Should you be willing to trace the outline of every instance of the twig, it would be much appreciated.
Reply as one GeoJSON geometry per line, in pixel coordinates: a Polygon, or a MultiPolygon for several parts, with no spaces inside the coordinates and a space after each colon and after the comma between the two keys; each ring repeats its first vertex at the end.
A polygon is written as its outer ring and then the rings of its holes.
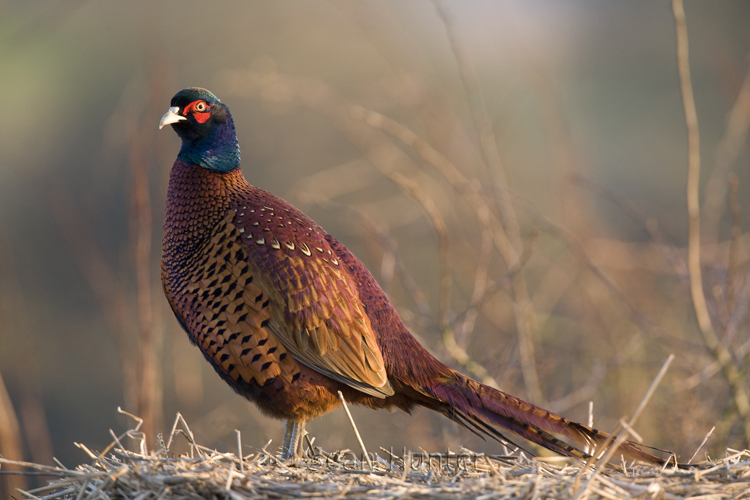
{"type": "Polygon", "coordinates": [[[99,457],[88,449],[84,444],[80,443],[74,442],[74,445],[82,450],[89,455],[89,457],[94,459],[98,461],[99,457]]]}
{"type": "Polygon", "coordinates": [[[225,485],[225,489],[228,493],[231,489],[233,479],[235,474],[235,470],[234,467],[230,467],[228,471],[227,477],[225,485]]]}
{"type": "Polygon", "coordinates": [[[408,127],[376,111],[359,106],[352,106],[350,110],[350,116],[356,120],[360,120],[398,140],[410,148],[445,178],[449,182],[456,192],[465,197],[467,202],[475,213],[484,231],[485,225],[485,215],[492,234],[493,243],[503,257],[510,268],[510,262],[519,259],[509,240],[504,228],[491,209],[483,194],[479,183],[468,178],[448,159],[408,127]]]}
{"type": "Polygon", "coordinates": [[[137,424],[135,428],[130,430],[135,431],[139,431],[141,427],[143,424],[143,419],[126,411],[122,410],[122,408],[118,406],[117,411],[119,413],[127,416],[132,418],[132,419],[136,420],[137,424]]]}

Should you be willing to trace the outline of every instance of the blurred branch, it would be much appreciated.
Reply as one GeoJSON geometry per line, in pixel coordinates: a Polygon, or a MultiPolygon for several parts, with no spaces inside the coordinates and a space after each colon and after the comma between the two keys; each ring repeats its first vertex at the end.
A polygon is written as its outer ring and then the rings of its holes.
{"type": "Polygon", "coordinates": [[[549,232],[555,234],[563,240],[573,252],[574,255],[591,271],[593,275],[607,287],[614,298],[624,305],[626,310],[630,316],[643,331],[662,330],[650,318],[638,310],[635,305],[619,288],[590,258],[585,250],[584,245],[572,234],[542,213],[530,203],[525,200],[521,200],[526,204],[526,210],[534,219],[537,223],[549,232]]]}
{"type": "Polygon", "coordinates": [[[116,335],[118,350],[123,377],[123,390],[125,406],[138,409],[137,413],[144,417],[144,430],[147,436],[153,436],[153,426],[159,426],[161,418],[161,389],[160,374],[157,364],[157,354],[161,339],[161,332],[154,328],[151,272],[151,250],[152,216],[148,181],[149,165],[145,160],[153,153],[153,126],[147,126],[157,122],[159,115],[154,115],[160,95],[155,77],[151,82],[146,114],[142,121],[137,120],[137,111],[132,108],[127,122],[132,183],[130,217],[130,236],[133,251],[136,283],[137,323],[132,318],[127,288],[113,270],[99,248],[70,194],[58,188],[51,196],[51,211],[69,245],[82,273],[100,304],[107,322],[116,335]],[[137,353],[133,352],[133,334],[136,330],[141,334],[137,353]]]}
{"type": "MultiPolygon", "coordinates": [[[[31,298],[26,295],[19,279],[19,269],[11,239],[3,226],[0,230],[0,321],[0,351],[11,356],[3,367],[4,372],[14,374],[17,403],[13,404],[0,371],[0,456],[20,460],[24,458],[24,443],[34,462],[49,463],[53,456],[49,427],[44,412],[42,400],[39,394],[39,366],[44,355],[41,351],[47,344],[39,344],[40,339],[28,336],[37,318],[33,316],[38,310],[38,305],[28,303],[31,298]]],[[[7,475],[7,480],[0,479],[0,492],[5,481],[5,491],[9,493],[18,488],[27,486],[25,480],[16,481],[7,475]]]]}
{"type": "MultiPolygon", "coordinates": [[[[352,110],[352,116],[365,122],[397,139],[417,153],[426,163],[434,168],[446,179],[456,192],[465,198],[475,213],[481,227],[481,237],[480,250],[475,273],[474,288],[471,300],[471,304],[480,304],[486,291],[487,274],[491,258],[491,244],[494,242],[499,251],[511,247],[504,230],[482,195],[479,185],[466,178],[447,158],[432,147],[409,128],[375,111],[356,106],[352,110]]],[[[475,321],[478,308],[474,308],[469,311],[457,333],[462,345],[466,346],[475,321]]]]}
{"type": "Polygon", "coordinates": [[[677,55],[683,101],[688,132],[688,159],[687,200],[689,220],[688,253],[688,264],[691,281],[691,293],[698,323],[707,347],[721,364],[731,388],[738,413],[743,420],[746,443],[750,441],[750,402],[745,391],[743,382],[727,348],[720,343],[714,330],[709,314],[703,289],[700,256],[700,216],[699,193],[700,169],[700,151],[698,121],[690,74],[688,50],[688,39],[684,8],[682,0],[673,0],[672,5],[675,19],[677,39],[677,55]]]}
{"type": "MultiPolygon", "coordinates": [[[[522,244],[518,222],[511,200],[505,170],[500,159],[493,128],[486,109],[483,96],[479,88],[479,83],[471,57],[460,36],[455,20],[443,2],[434,0],[435,7],[444,24],[459,70],[460,76],[465,88],[473,121],[478,133],[480,148],[486,169],[494,182],[496,199],[505,230],[508,235],[510,244],[499,250],[508,268],[513,267],[518,260],[517,248],[521,248],[522,244]]],[[[519,350],[524,381],[530,400],[538,404],[543,404],[544,400],[536,368],[533,339],[536,331],[533,309],[523,273],[519,273],[512,283],[514,311],[519,342],[519,350]]]]}
{"type": "Polygon", "coordinates": [[[742,231],[741,220],[742,211],[739,202],[738,195],[739,179],[732,173],[729,177],[730,193],[729,205],[732,217],[732,224],[730,248],[728,261],[727,280],[727,290],[726,295],[727,309],[732,312],[735,308],[735,296],[736,278],[738,274],[738,270],[740,239],[742,231]]]}
{"type": "Polygon", "coordinates": [[[439,327],[442,332],[448,327],[450,318],[451,275],[450,260],[450,238],[447,227],[443,218],[432,199],[422,190],[416,182],[393,170],[389,175],[392,181],[398,185],[402,190],[416,200],[424,211],[438,236],[439,244],[440,268],[439,321],[439,327]]]}
{"type": "Polygon", "coordinates": [[[153,144],[155,127],[149,125],[157,123],[158,113],[154,113],[160,101],[161,75],[158,64],[152,61],[145,112],[141,120],[136,119],[135,110],[131,111],[128,123],[129,153],[132,181],[130,207],[130,235],[134,258],[139,332],[138,359],[138,373],[139,377],[137,414],[143,419],[143,432],[147,440],[155,438],[155,430],[162,425],[162,392],[161,371],[156,357],[162,345],[162,332],[154,326],[154,306],[152,297],[151,254],[152,214],[149,183],[149,160],[154,154],[153,144]]]}
{"type": "Polygon", "coordinates": [[[666,261],[677,275],[689,289],[689,280],[687,264],[679,252],[675,249],[674,244],[670,242],[661,230],[657,221],[652,217],[647,216],[640,208],[631,201],[615,191],[580,174],[575,174],[572,181],[597,193],[604,199],[614,203],[629,217],[634,221],[644,227],[666,261]]]}
{"type": "MultiPolygon", "coordinates": [[[[407,127],[379,113],[356,105],[351,112],[353,118],[359,119],[399,140],[414,151],[426,162],[434,168],[448,181],[455,191],[466,199],[476,215],[481,227],[482,239],[475,273],[474,288],[470,305],[463,315],[463,322],[458,330],[459,338],[463,347],[459,346],[453,328],[443,330],[443,342],[456,361],[487,384],[498,387],[497,382],[482,368],[476,368],[465,350],[469,335],[473,328],[479,309],[488,291],[487,276],[491,255],[491,247],[492,241],[500,253],[512,247],[502,226],[481,193],[478,183],[469,180],[443,155],[407,127]]],[[[512,287],[513,279],[522,268],[525,260],[516,260],[506,275],[511,280],[502,282],[512,287]]]]}
{"type": "Polygon", "coordinates": [[[127,406],[135,407],[137,403],[137,377],[135,367],[131,360],[130,344],[135,328],[131,318],[125,287],[105,259],[70,194],[60,187],[50,195],[50,211],[67,242],[77,263],[79,268],[99,303],[107,322],[115,335],[123,378],[123,389],[124,399],[127,406]]]}
{"type": "Polygon", "coordinates": [[[643,345],[643,335],[637,334],[630,338],[628,342],[622,349],[618,350],[613,358],[605,360],[600,358],[595,361],[589,378],[584,385],[576,389],[572,392],[556,400],[549,403],[548,407],[552,412],[561,413],[582,402],[588,400],[590,401],[607,373],[619,368],[632,358],[633,354],[643,345]]]}
{"type": "MultiPolygon", "coordinates": [[[[706,186],[703,204],[704,229],[703,240],[711,242],[717,241],[719,228],[727,191],[727,178],[728,170],[739,154],[746,140],[750,126],[750,67],[748,67],[741,89],[729,114],[726,130],[717,148],[714,166],[706,186]]],[[[729,182],[731,188],[731,178],[729,182]]]]}
{"type": "MultiPolygon", "coordinates": [[[[599,193],[603,199],[613,202],[627,215],[633,220],[644,227],[660,252],[671,266],[674,272],[689,293],[690,282],[687,264],[681,253],[667,238],[662,232],[656,219],[647,216],[633,203],[620,194],[596,182],[579,175],[573,179],[578,184],[599,193]]],[[[728,266],[726,275],[727,291],[725,300],[727,304],[726,311],[727,317],[722,326],[724,330],[722,341],[724,345],[728,347],[749,305],[742,301],[748,297],[743,294],[739,301],[735,299],[737,283],[743,283],[745,276],[739,273],[740,246],[743,235],[741,234],[739,205],[730,199],[734,222],[733,237],[728,246],[728,266]]],[[[714,246],[713,254],[722,255],[717,242],[714,246]]],[[[745,359],[737,350],[734,354],[735,359],[745,359]]],[[[705,369],[715,374],[713,363],[705,369]]],[[[700,373],[696,375],[687,380],[692,380],[700,373]]],[[[707,378],[701,376],[701,382],[707,378]]],[[[685,384],[680,382],[680,388],[685,384]]]]}
{"type": "Polygon", "coordinates": [[[688,265],[691,282],[691,291],[697,319],[701,330],[708,346],[713,349],[717,341],[707,308],[702,286],[702,275],[700,263],[700,212],[699,199],[700,163],[700,152],[698,122],[689,68],[687,31],[682,0],[673,0],[672,4],[676,23],[677,41],[677,54],[682,92],[688,135],[688,164],[687,191],[687,205],[689,218],[688,265]]]}
{"type": "Polygon", "coordinates": [[[469,317],[475,316],[490,296],[503,289],[507,289],[518,272],[524,268],[533,254],[534,245],[539,235],[538,229],[534,229],[530,233],[529,237],[524,241],[524,249],[517,264],[512,268],[507,271],[504,275],[485,284],[482,294],[473,295],[469,306],[462,312],[456,315],[455,323],[465,323],[469,317]]]}
{"type": "MultiPolygon", "coordinates": [[[[1,373],[0,374],[0,456],[12,460],[23,460],[23,453],[20,438],[20,430],[19,423],[1,373]]],[[[15,492],[18,489],[27,490],[27,485],[26,480],[23,476],[13,475],[6,475],[4,480],[7,493],[15,492]]]]}
{"type": "MultiPolygon", "coordinates": [[[[510,198],[509,189],[504,167],[500,158],[492,125],[488,115],[483,95],[479,87],[479,83],[471,56],[462,39],[453,16],[444,3],[439,0],[433,0],[437,12],[444,24],[455,59],[457,63],[460,77],[465,89],[473,122],[478,134],[480,149],[486,169],[495,182],[496,193],[503,222],[513,244],[517,243],[520,238],[520,233],[517,219],[510,198]]],[[[508,255],[512,254],[515,249],[509,248],[508,255]]]]}
{"type": "MultiPolygon", "coordinates": [[[[721,362],[716,359],[696,373],[686,379],[678,381],[675,385],[675,392],[693,389],[695,387],[709,379],[722,370],[723,366],[721,362]]],[[[744,288],[739,295],[739,302],[744,306],[736,308],[734,313],[729,320],[727,330],[729,335],[732,330],[736,330],[740,322],[747,314],[750,303],[750,272],[745,275],[746,281],[744,288]]],[[[740,372],[745,372],[750,364],[750,339],[733,350],[733,355],[735,359],[741,360],[741,365],[740,372]]]]}
{"type": "Polygon", "coordinates": [[[35,463],[51,465],[54,456],[48,421],[45,412],[43,400],[38,391],[32,384],[30,380],[25,380],[20,384],[21,392],[19,406],[24,437],[32,459],[35,463]]]}
{"type": "MultiPolygon", "coordinates": [[[[740,281],[740,277],[744,278],[744,283],[743,287],[734,292],[736,305],[732,309],[726,311],[729,313],[723,325],[723,335],[721,339],[721,344],[723,348],[729,349],[733,344],[737,334],[742,325],[750,305],[750,281],[747,280],[750,278],[750,271],[743,274],[736,272],[736,273],[727,279],[740,281]]],[[[736,349],[733,349],[734,359],[741,362],[746,361],[744,355],[740,355],[736,349]]],[[[714,288],[721,290],[718,285],[714,288]]]]}
{"type": "MultiPolygon", "coordinates": [[[[739,274],[739,251],[741,236],[740,218],[741,212],[735,198],[736,186],[733,175],[730,179],[730,204],[734,221],[732,237],[729,248],[729,260],[726,278],[727,282],[727,290],[726,297],[728,317],[724,325],[723,345],[727,350],[747,312],[750,298],[750,274],[739,274]],[[744,288],[737,293],[735,283],[745,283],[744,288]]],[[[633,220],[644,227],[657,247],[683,284],[686,290],[690,291],[690,281],[686,262],[682,255],[661,231],[655,218],[647,216],[632,202],[617,192],[590,179],[578,175],[573,178],[580,185],[599,193],[602,198],[614,203],[633,220]]],[[[690,377],[676,382],[674,388],[676,392],[691,390],[709,379],[722,370],[722,364],[714,355],[714,360],[690,377]]],[[[735,360],[747,360],[747,356],[750,352],[750,340],[732,351],[735,360]]],[[[739,371],[745,371],[743,366],[739,371]]]]}
{"type": "Polygon", "coordinates": [[[483,382],[498,388],[497,382],[482,365],[472,360],[466,351],[456,343],[454,331],[454,327],[450,324],[449,309],[451,281],[449,232],[446,225],[435,204],[416,182],[403,176],[397,172],[391,172],[390,178],[418,202],[429,218],[433,227],[438,235],[440,250],[440,304],[439,325],[445,347],[458,363],[483,382]]]}
{"type": "Polygon", "coordinates": [[[446,179],[456,192],[462,195],[475,213],[482,227],[482,232],[490,230],[496,247],[501,254],[512,246],[502,225],[490,208],[482,193],[480,184],[476,181],[472,181],[459,171],[453,163],[410,129],[404,125],[377,112],[360,106],[353,106],[351,110],[352,118],[363,121],[373,127],[386,133],[390,136],[397,139],[417,153],[426,163],[434,168],[446,179]]]}
{"type": "Polygon", "coordinates": [[[491,259],[492,239],[491,231],[489,227],[489,212],[486,210],[482,210],[478,213],[478,217],[481,223],[481,237],[480,250],[476,267],[473,291],[470,300],[470,306],[463,321],[457,331],[457,337],[460,343],[465,346],[474,328],[479,311],[478,304],[481,304],[487,292],[488,276],[489,267],[491,259]]]}
{"type": "Polygon", "coordinates": [[[589,378],[586,383],[570,393],[562,397],[548,403],[548,407],[552,412],[560,413],[565,411],[581,402],[591,399],[606,374],[606,368],[603,362],[598,360],[594,364],[589,378]]]}
{"type": "MultiPolygon", "coordinates": [[[[477,293],[476,286],[472,296],[471,301],[466,310],[456,316],[452,326],[443,330],[443,344],[457,362],[475,376],[483,383],[498,389],[502,388],[495,378],[491,376],[485,368],[471,358],[465,348],[457,342],[455,334],[456,325],[460,324],[461,329],[472,328],[478,314],[486,299],[502,288],[506,287],[511,284],[515,276],[525,266],[532,254],[533,244],[539,234],[534,230],[524,246],[524,250],[518,263],[503,276],[489,283],[482,283],[481,293],[477,293]]],[[[482,266],[481,262],[478,266],[478,271],[482,266]]]]}

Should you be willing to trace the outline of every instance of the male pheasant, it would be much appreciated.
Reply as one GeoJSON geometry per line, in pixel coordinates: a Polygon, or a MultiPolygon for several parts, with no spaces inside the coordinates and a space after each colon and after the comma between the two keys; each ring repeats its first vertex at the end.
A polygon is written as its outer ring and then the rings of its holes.
{"type": "MultiPolygon", "coordinates": [[[[237,392],[253,402],[267,415],[300,423],[328,412],[339,406],[338,391],[349,401],[376,409],[397,407],[409,413],[416,404],[432,409],[476,433],[502,441],[508,431],[562,455],[588,459],[582,448],[604,444],[607,435],[468,378],[438,361],[414,339],[372,275],[346,247],[290,203],[245,181],[240,168],[240,152],[234,124],[227,106],[206,89],[190,88],[177,92],[159,126],[171,125],[183,143],[170,173],[165,221],[161,273],[164,292],[179,322],[220,376],[237,392]]],[[[657,464],[662,461],[627,442],[617,451],[631,459],[657,464]]]]}

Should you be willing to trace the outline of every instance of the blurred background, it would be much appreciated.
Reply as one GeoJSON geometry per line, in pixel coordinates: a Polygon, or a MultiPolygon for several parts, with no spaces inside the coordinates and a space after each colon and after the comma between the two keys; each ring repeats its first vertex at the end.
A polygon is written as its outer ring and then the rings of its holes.
{"type": "MultiPolygon", "coordinates": [[[[168,435],[177,410],[183,414],[200,444],[233,451],[236,428],[250,447],[281,444],[283,423],[266,418],[223,383],[178,326],[160,289],[159,264],[166,181],[180,143],[173,131],[156,129],[175,92],[190,85],[209,88],[229,106],[236,121],[246,179],[295,203],[359,256],[386,290],[414,334],[443,362],[473,377],[584,423],[592,401],[595,427],[607,431],[633,412],[670,352],[677,357],[636,426],[646,443],[674,451],[686,461],[713,426],[717,428],[705,448],[714,457],[749,445],[750,413],[742,403],[748,388],[750,265],[750,170],[748,166],[750,2],[685,2],[692,75],[700,127],[703,284],[716,342],[700,332],[692,303],[687,266],[687,134],[677,66],[675,24],[671,2],[509,1],[118,2],[4,0],[0,10],[0,455],[50,464],[53,457],[70,467],[90,459],[74,442],[100,451],[134,423],[116,408],[143,416],[148,446],[158,449],[157,432],[168,435]]],[[[458,450],[460,446],[492,453],[503,452],[497,443],[483,442],[441,416],[420,410],[411,415],[359,409],[353,412],[368,449],[458,450]]],[[[318,446],[358,449],[342,409],[307,424],[318,446]]]]}

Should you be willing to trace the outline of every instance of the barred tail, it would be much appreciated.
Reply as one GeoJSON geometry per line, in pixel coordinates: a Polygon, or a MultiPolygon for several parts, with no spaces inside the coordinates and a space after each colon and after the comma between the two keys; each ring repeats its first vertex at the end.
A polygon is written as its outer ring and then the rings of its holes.
{"type": "MultiPolygon", "coordinates": [[[[593,457],[582,449],[595,450],[596,455],[601,453],[609,435],[558,415],[515,397],[475,381],[453,371],[453,377],[419,390],[422,395],[429,398],[421,403],[441,413],[482,437],[487,436],[499,441],[513,443],[502,432],[508,431],[561,455],[587,460],[593,457]]],[[[618,448],[617,455],[622,455],[627,459],[654,465],[663,465],[664,460],[645,452],[636,443],[626,442],[618,448]]]]}

